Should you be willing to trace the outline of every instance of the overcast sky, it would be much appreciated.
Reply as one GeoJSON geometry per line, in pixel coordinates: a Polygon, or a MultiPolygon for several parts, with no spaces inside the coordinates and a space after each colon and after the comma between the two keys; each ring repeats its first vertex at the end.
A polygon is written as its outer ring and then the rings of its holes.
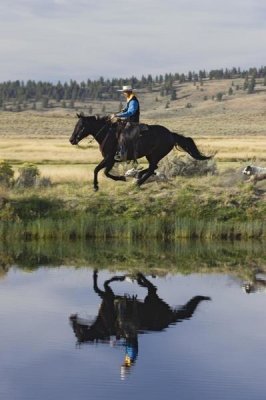
{"type": "Polygon", "coordinates": [[[102,0],[0,0],[0,82],[17,79],[27,81],[28,79],[66,82],[73,78],[79,81],[88,79],[137,76],[152,74],[153,76],[170,72],[187,72],[191,70],[223,68],[235,66],[245,67],[266,65],[266,1],[260,0],[102,0]]]}

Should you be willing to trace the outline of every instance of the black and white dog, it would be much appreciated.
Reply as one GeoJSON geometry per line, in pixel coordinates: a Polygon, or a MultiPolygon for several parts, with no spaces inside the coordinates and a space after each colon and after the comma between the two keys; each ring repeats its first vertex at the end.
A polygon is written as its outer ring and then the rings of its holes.
{"type": "Polygon", "coordinates": [[[249,176],[253,175],[257,175],[264,174],[266,173],[266,168],[262,167],[252,166],[248,165],[247,168],[246,166],[242,172],[242,173],[249,176]]]}
{"type": "Polygon", "coordinates": [[[260,167],[249,165],[247,166],[246,166],[242,172],[243,174],[248,176],[250,178],[249,181],[253,181],[256,182],[261,180],[266,179],[266,168],[264,167],[260,167]]]}

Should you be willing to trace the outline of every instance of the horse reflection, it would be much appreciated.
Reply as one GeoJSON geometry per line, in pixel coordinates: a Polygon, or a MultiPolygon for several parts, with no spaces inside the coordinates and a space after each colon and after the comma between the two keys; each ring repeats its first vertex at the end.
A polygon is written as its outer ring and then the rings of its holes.
{"type": "Polygon", "coordinates": [[[134,278],[139,286],[147,289],[148,293],[143,301],[139,300],[136,296],[122,296],[114,294],[113,290],[109,286],[111,282],[119,281],[123,281],[128,277],[124,276],[115,276],[104,282],[104,290],[99,289],[98,284],[98,273],[94,270],[93,279],[93,283],[94,291],[99,295],[102,300],[98,314],[96,318],[92,323],[80,318],[76,314],[70,316],[70,321],[79,344],[86,342],[106,342],[116,344],[122,340],[126,352],[124,361],[121,370],[121,376],[124,377],[136,360],[138,353],[138,334],[151,331],[161,331],[165,329],[170,325],[191,318],[199,303],[204,300],[210,300],[210,297],[200,296],[196,296],[191,299],[183,306],[178,309],[172,308],[158,296],[157,289],[143,274],[139,273],[134,278]],[[111,338],[115,338],[113,342],[111,338]]]}

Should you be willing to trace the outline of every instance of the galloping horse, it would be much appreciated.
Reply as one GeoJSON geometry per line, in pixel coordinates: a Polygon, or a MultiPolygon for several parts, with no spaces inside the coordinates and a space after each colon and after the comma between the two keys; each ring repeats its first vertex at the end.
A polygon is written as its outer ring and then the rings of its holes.
{"type": "MultiPolygon", "coordinates": [[[[143,132],[137,140],[135,149],[128,148],[127,160],[135,160],[137,151],[137,158],[141,158],[145,156],[149,164],[148,168],[141,171],[138,176],[137,185],[140,186],[151,176],[158,167],[158,162],[164,157],[176,146],[180,147],[195,159],[200,160],[206,160],[211,158],[211,156],[206,156],[201,153],[192,139],[170,131],[166,128],[160,125],[147,125],[148,129],[143,132]]],[[[69,142],[73,145],[78,144],[81,140],[89,135],[93,136],[99,144],[103,159],[96,167],[94,171],[94,190],[97,191],[99,187],[97,178],[98,172],[105,167],[105,175],[114,180],[126,181],[126,177],[112,175],[110,172],[116,162],[114,158],[117,149],[118,141],[116,133],[119,128],[119,124],[111,122],[109,117],[85,116],[77,114],[78,119],[72,135],[69,142]]]]}

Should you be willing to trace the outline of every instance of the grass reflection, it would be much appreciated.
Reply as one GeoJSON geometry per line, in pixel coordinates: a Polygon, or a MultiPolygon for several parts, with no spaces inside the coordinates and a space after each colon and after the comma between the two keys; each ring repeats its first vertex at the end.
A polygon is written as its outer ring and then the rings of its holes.
{"type": "Polygon", "coordinates": [[[150,273],[158,275],[164,275],[168,273],[179,273],[186,274],[203,272],[232,273],[247,279],[256,272],[266,272],[266,260],[265,243],[257,241],[207,242],[196,240],[184,240],[172,243],[159,242],[155,240],[143,241],[116,241],[112,240],[100,241],[76,240],[68,241],[62,240],[54,241],[13,241],[0,242],[0,277],[4,276],[10,266],[15,265],[27,271],[31,271],[43,266],[69,266],[105,269],[112,271],[121,271],[150,273]]]}

